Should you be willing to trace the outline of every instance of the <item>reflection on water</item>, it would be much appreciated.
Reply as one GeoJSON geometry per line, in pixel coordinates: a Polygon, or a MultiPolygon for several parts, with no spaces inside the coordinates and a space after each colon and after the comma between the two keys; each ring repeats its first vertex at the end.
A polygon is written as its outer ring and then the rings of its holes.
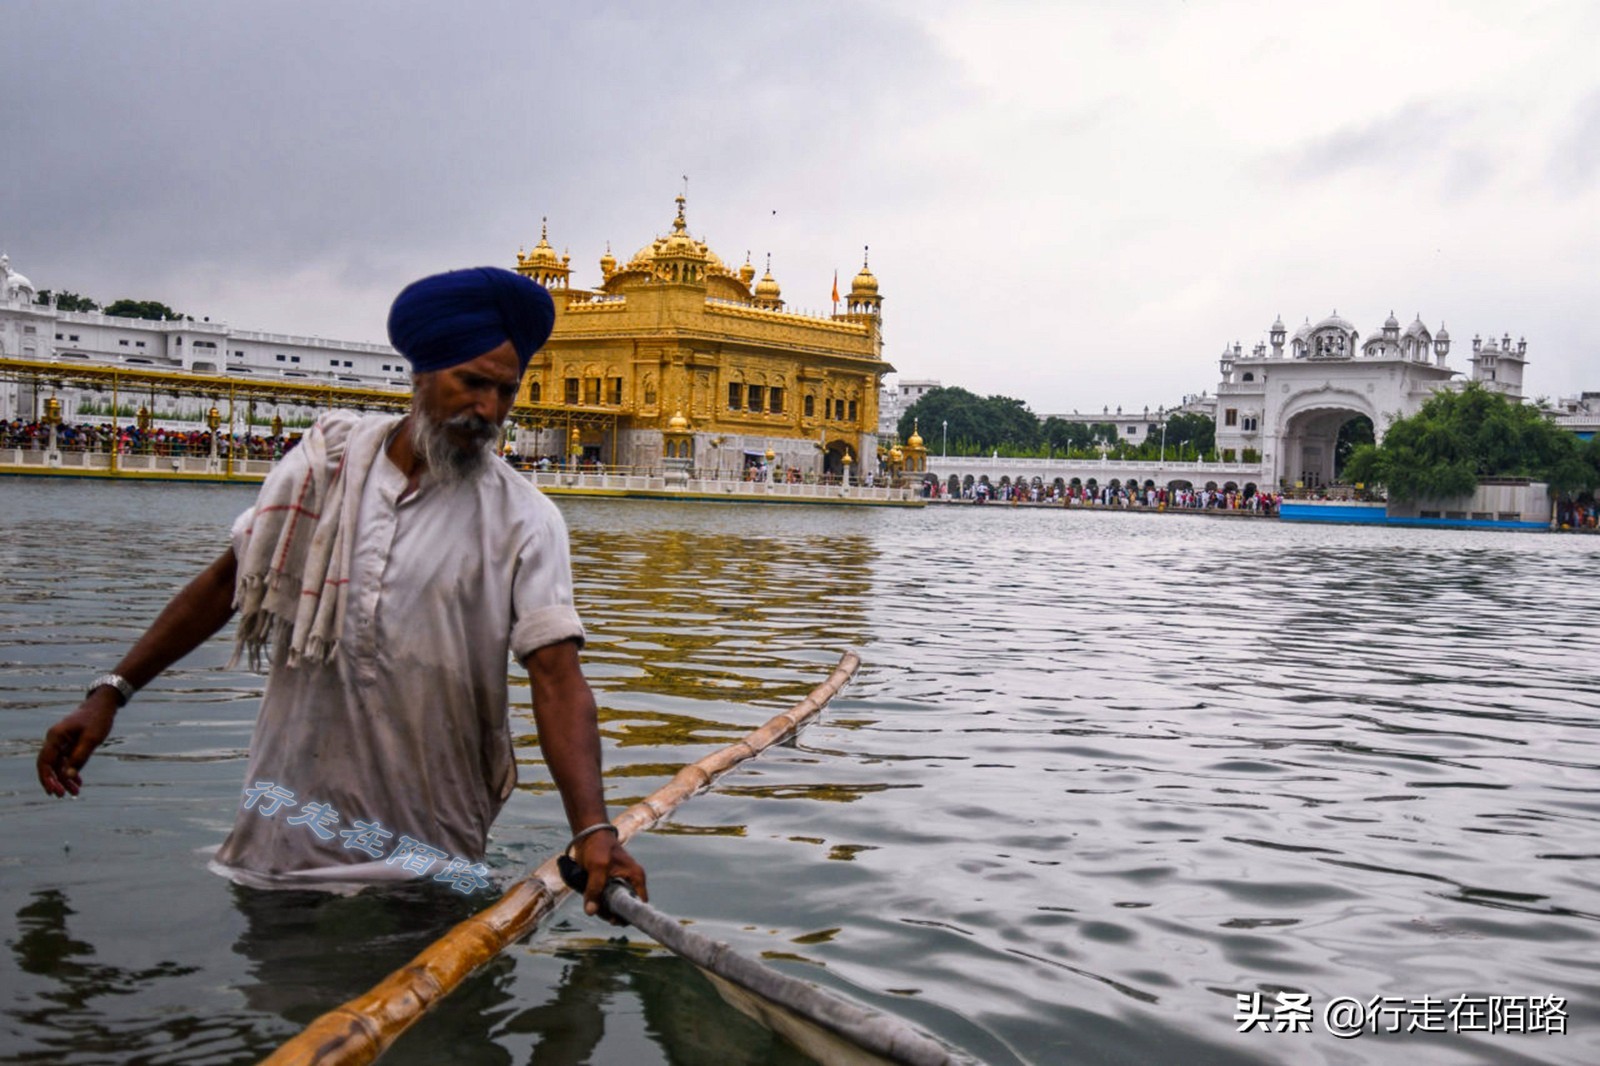
{"type": "MultiPolygon", "coordinates": [[[[1600,774],[1595,626],[1579,598],[1600,572],[1600,542],[1583,538],[1290,526],[1177,516],[1068,514],[993,508],[898,513],[564,501],[605,739],[610,801],[626,803],[795,702],[853,645],[866,666],[819,724],[734,773],[637,843],[657,905],[777,967],[896,1013],[991,1062],[1599,1062],[1600,774]],[[1319,1013],[1330,998],[1461,996],[1562,996],[1566,1035],[1454,1032],[1331,1037],[1319,1013]],[[1237,995],[1306,993],[1318,1010],[1311,1033],[1237,1033],[1237,995]]],[[[128,708],[78,802],[46,802],[32,782],[33,745],[94,673],[109,667],[176,585],[211,558],[248,493],[229,487],[0,483],[0,798],[12,835],[0,859],[1,1037],[8,1060],[70,1063],[251,1061],[327,1007],[363,991],[463,916],[474,903],[449,893],[390,891],[345,899],[240,890],[203,869],[231,820],[260,679],[222,671],[227,644],[208,645],[128,708]]],[[[384,1061],[518,1063],[781,1062],[799,1059],[729,1008],[684,963],[568,909],[437,1007],[384,1061]]],[[[566,840],[558,799],[546,784],[524,683],[514,689],[522,782],[496,827],[492,862],[503,878],[540,861],[566,840]]]]}

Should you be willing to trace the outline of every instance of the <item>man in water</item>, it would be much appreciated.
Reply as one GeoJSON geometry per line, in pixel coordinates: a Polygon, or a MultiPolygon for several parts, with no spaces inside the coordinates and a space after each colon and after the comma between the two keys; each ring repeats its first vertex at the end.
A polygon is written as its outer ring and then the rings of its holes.
{"type": "Polygon", "coordinates": [[[256,503],[234,523],[232,546],[173,599],[112,674],[96,679],[83,704],[48,731],[37,765],[41,785],[51,795],[79,794],[82,768],[134,692],[218,631],[238,611],[238,651],[270,668],[251,747],[242,805],[213,867],[244,884],[342,889],[376,881],[432,877],[465,892],[487,884],[483,862],[489,828],[517,782],[507,714],[507,652],[529,671],[539,742],[574,834],[569,849],[588,873],[585,909],[593,914],[607,879],[621,876],[645,897],[645,877],[609,823],[603,796],[596,705],[578,661],[584,632],[574,608],[566,528],[556,507],[493,453],[527,365],[554,325],[549,293],[528,279],[498,268],[475,268],[424,278],[401,291],[388,317],[390,340],[413,367],[414,392],[407,416],[324,415],[265,481],[256,503]]]}

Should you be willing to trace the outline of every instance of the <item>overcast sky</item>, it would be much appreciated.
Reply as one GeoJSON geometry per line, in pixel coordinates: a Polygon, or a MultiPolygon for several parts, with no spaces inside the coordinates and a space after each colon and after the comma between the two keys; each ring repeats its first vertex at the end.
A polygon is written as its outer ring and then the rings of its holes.
{"type": "Polygon", "coordinates": [[[1527,336],[1530,397],[1600,387],[1600,3],[1011,3],[535,4],[523,2],[213,2],[0,0],[0,248],[40,287],[154,300],[246,328],[381,342],[388,303],[406,281],[444,268],[514,262],[548,215],[551,243],[572,253],[576,285],[595,286],[607,240],[621,260],[668,228],[686,174],[689,226],[731,265],[768,255],[791,309],[827,311],[835,269],[845,291],[867,245],[885,297],[886,356],[903,376],[1023,398],[1037,413],[1164,404],[1217,385],[1216,354],[1235,339],[1252,348],[1278,313],[1291,328],[1337,310],[1367,336],[1391,310],[1456,338],[1450,365],[1466,371],[1472,334],[1527,336]]]}

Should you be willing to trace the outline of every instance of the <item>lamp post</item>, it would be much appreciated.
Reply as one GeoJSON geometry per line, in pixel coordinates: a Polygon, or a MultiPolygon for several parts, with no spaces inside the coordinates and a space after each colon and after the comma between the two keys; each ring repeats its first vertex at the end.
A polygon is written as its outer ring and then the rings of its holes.
{"type": "Polygon", "coordinates": [[[942,423],[941,450],[941,459],[947,459],[947,441],[948,421],[946,418],[942,423]]]}
{"type": "Polygon", "coordinates": [[[1161,420],[1161,435],[1160,462],[1164,464],[1164,455],[1167,425],[1164,414],[1164,409],[1157,412],[1161,420]]]}

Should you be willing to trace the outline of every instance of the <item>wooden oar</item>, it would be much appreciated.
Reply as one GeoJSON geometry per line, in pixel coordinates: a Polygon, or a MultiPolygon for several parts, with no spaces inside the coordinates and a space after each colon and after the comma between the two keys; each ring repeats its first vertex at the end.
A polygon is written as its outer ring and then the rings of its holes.
{"type": "MultiPolygon", "coordinates": [[[[555,857],[540,865],[532,875],[512,885],[500,899],[475,916],[465,920],[366,993],[322,1015],[263,1062],[269,1066],[339,1066],[371,1063],[432,1005],[507,947],[528,935],[570,894],[560,877],[555,857]]],[[[623,841],[650,827],[730,769],[790,735],[815,716],[852,677],[861,662],[855,653],[846,651],[829,677],[796,706],[774,717],[746,737],[680,770],[672,780],[614,820],[623,841]]]]}
{"type": "MultiPolygon", "coordinates": [[[[727,1002],[776,1032],[816,1060],[835,1066],[875,1066],[892,1063],[901,1066],[975,1066],[974,1060],[957,1053],[900,1020],[847,1001],[812,984],[785,975],[735,951],[729,945],[692,930],[638,898],[626,882],[616,878],[604,888],[602,913],[625,921],[702,970],[727,1002]]],[[[582,891],[586,878],[583,869],[564,855],[557,858],[563,878],[574,891],[582,891]]]]}

